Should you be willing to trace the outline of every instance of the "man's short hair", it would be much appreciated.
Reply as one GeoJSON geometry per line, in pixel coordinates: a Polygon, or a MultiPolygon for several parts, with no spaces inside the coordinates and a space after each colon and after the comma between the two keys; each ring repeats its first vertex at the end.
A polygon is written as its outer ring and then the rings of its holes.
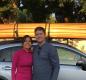
{"type": "Polygon", "coordinates": [[[46,33],[44,28],[42,27],[37,27],[35,30],[35,34],[37,30],[38,31],[43,31],[45,35],[45,33],[46,33]]]}

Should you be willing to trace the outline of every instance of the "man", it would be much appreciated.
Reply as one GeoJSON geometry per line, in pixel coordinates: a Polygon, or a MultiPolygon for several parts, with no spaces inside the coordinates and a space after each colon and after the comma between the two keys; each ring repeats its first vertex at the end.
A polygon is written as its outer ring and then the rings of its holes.
{"type": "Polygon", "coordinates": [[[34,48],[33,53],[33,80],[57,80],[59,71],[59,66],[60,68],[59,64],[59,60],[56,48],[51,45],[51,44],[46,41],[46,36],[45,29],[41,27],[37,27],[35,30],[35,33],[36,39],[38,43],[34,48]]]}

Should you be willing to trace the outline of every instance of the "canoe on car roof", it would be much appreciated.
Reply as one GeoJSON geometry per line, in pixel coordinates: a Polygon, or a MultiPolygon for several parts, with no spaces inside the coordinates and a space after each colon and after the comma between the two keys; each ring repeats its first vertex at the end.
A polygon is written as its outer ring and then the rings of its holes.
{"type": "Polygon", "coordinates": [[[0,24],[0,38],[12,38],[17,34],[15,34],[17,30],[18,34],[18,37],[21,37],[25,35],[30,35],[31,37],[35,37],[34,32],[34,30],[35,28],[40,26],[45,28],[46,30],[46,34],[47,36],[49,32],[50,36],[50,37],[55,38],[84,38],[85,40],[86,36],[86,23],[51,23],[53,24],[47,23],[30,23],[24,24],[21,23],[17,24],[0,24]]]}

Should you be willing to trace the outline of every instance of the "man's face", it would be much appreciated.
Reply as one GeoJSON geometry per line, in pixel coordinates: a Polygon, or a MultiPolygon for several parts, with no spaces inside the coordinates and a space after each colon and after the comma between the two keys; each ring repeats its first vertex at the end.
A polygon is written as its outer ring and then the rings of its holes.
{"type": "Polygon", "coordinates": [[[37,30],[35,33],[36,39],[38,43],[42,43],[41,42],[45,41],[45,33],[41,30],[37,30]]]}

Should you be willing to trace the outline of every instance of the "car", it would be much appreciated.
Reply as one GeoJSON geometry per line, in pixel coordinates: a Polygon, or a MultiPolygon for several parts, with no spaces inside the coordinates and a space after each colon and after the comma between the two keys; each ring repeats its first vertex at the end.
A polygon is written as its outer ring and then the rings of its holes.
{"type": "MultiPolygon", "coordinates": [[[[58,75],[58,80],[86,80],[86,54],[73,47],[62,43],[52,42],[51,41],[51,46],[52,44],[55,48],[56,47],[58,55],[59,55],[60,66],[59,77],[58,75]]],[[[21,48],[21,43],[19,42],[6,42],[0,45],[0,80],[11,80],[11,75],[12,61],[12,57],[13,53],[21,48]]],[[[35,43],[34,41],[33,46],[37,44],[35,43]]]]}

